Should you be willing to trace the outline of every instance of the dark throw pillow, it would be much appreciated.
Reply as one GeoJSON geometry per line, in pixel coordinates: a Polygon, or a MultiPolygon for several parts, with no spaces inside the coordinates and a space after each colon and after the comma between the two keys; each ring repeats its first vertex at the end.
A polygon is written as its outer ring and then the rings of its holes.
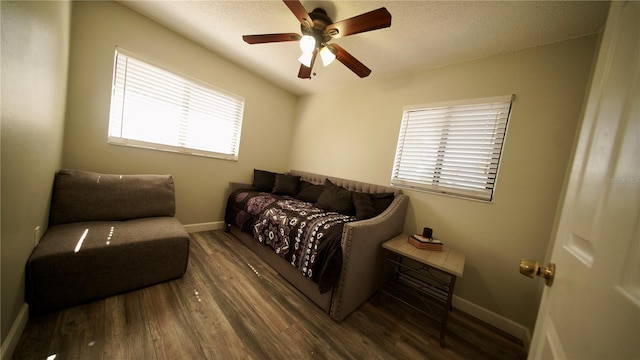
{"type": "Polygon", "coordinates": [[[272,193],[280,195],[296,196],[299,190],[300,176],[287,175],[283,174],[276,174],[275,178],[275,182],[272,193]]]}
{"type": "Polygon", "coordinates": [[[253,187],[259,191],[267,192],[271,192],[274,187],[277,173],[262,170],[254,169],[253,187]]]}
{"type": "Polygon", "coordinates": [[[395,197],[393,193],[379,193],[377,194],[368,194],[371,200],[375,211],[376,216],[383,212],[393,201],[395,197]]]}
{"type": "Polygon", "coordinates": [[[357,192],[354,192],[352,196],[353,198],[353,202],[355,209],[355,213],[358,220],[363,220],[371,218],[376,215],[372,200],[369,196],[369,194],[357,192]]]}
{"type": "Polygon", "coordinates": [[[321,193],[324,191],[325,187],[324,185],[318,185],[302,180],[300,183],[299,188],[300,188],[296,198],[303,201],[311,203],[316,203],[321,193]]]}
{"type": "Polygon", "coordinates": [[[348,215],[354,215],[354,209],[352,197],[352,192],[334,184],[328,179],[326,179],[323,192],[320,195],[315,205],[319,208],[348,215]]]}

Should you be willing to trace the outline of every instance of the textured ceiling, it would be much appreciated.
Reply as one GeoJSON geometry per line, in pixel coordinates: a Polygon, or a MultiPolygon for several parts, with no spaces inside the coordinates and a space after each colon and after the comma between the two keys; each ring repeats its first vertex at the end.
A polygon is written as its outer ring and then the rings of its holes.
{"type": "Polygon", "coordinates": [[[361,79],[337,61],[325,68],[317,61],[312,79],[297,79],[299,65],[297,59],[300,53],[297,42],[248,45],[242,39],[242,35],[251,34],[300,32],[300,24],[282,1],[136,1],[122,0],[121,3],[224,57],[249,69],[295,94],[317,93],[409,72],[475,59],[578,37],[599,32],[605,24],[609,2],[583,1],[323,1],[301,1],[308,12],[317,7],[322,7],[335,22],[349,18],[385,6],[392,16],[391,27],[333,40],[372,70],[370,77],[361,79]]]}

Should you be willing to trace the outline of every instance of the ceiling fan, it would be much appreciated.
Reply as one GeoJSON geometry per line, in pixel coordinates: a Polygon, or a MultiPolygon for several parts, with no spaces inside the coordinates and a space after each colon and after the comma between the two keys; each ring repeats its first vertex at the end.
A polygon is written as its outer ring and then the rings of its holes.
{"type": "Polygon", "coordinates": [[[282,0],[300,22],[302,35],[295,33],[286,33],[251,35],[244,35],[243,40],[250,44],[295,41],[300,41],[300,47],[303,53],[299,59],[301,66],[298,74],[299,78],[310,79],[316,58],[319,53],[325,67],[330,64],[335,58],[363,79],[370,74],[371,70],[341,47],[335,43],[328,44],[333,39],[388,27],[391,25],[391,15],[384,7],[344,20],[334,23],[322,8],[317,8],[308,14],[299,0],[282,0]]]}

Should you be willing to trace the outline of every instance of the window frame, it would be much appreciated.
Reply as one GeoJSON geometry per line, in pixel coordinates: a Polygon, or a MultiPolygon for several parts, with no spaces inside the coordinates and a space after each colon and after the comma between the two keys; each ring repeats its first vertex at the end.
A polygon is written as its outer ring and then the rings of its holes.
{"type": "MultiPolygon", "coordinates": [[[[114,59],[110,108],[109,113],[109,123],[107,135],[107,143],[115,145],[133,147],[234,161],[238,161],[245,102],[245,98],[190,76],[174,70],[158,62],[139,55],[117,46],[115,50],[114,59]],[[221,102],[225,105],[237,106],[228,113],[224,110],[224,116],[234,116],[230,118],[216,117],[217,121],[230,123],[229,128],[224,135],[230,135],[225,140],[229,145],[228,149],[209,147],[208,149],[188,143],[190,135],[185,135],[184,125],[188,123],[189,114],[197,112],[196,108],[202,109],[202,103],[190,102],[191,100],[181,102],[182,105],[170,105],[174,111],[180,109],[179,119],[173,119],[177,126],[172,137],[176,138],[178,142],[171,144],[155,139],[151,140],[124,134],[124,129],[127,119],[123,117],[126,95],[117,91],[127,91],[118,87],[118,76],[122,77],[125,82],[124,86],[126,90],[127,74],[119,74],[118,56],[140,63],[158,74],[167,78],[157,77],[165,81],[172,81],[179,85],[183,91],[210,95],[206,98],[198,98],[207,102],[221,102]]],[[[166,94],[154,99],[159,102],[168,98],[166,94]]],[[[155,82],[158,78],[148,78],[155,82]]],[[[128,71],[128,62],[124,69],[128,71]]],[[[150,83],[150,88],[156,84],[150,83]]],[[[204,116],[211,116],[210,112],[204,116]]],[[[142,131],[141,127],[136,131],[142,131]]],[[[150,96],[146,94],[142,96],[150,96]]]]}
{"type": "Polygon", "coordinates": [[[409,106],[404,107],[391,177],[391,186],[484,202],[493,203],[500,165],[504,148],[515,95],[507,95],[409,106]],[[474,106],[480,109],[500,108],[493,117],[491,125],[489,116],[477,116],[472,118],[468,116],[474,106]],[[455,133],[456,139],[447,133],[452,126],[457,128],[455,133]],[[470,139],[468,133],[470,127],[474,128],[470,139]],[[485,125],[485,129],[478,128],[485,125]],[[464,169],[460,162],[464,162],[464,169]],[[461,114],[465,115],[464,121],[461,114]],[[459,135],[464,131],[465,135],[459,135]]]}

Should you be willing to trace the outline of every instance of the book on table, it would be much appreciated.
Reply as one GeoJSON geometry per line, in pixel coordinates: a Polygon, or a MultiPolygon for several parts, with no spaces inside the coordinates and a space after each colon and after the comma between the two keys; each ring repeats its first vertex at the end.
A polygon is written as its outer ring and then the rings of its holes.
{"type": "Polygon", "coordinates": [[[419,234],[415,234],[408,237],[408,241],[414,246],[418,248],[427,250],[436,251],[442,251],[443,247],[443,243],[440,240],[427,238],[419,234]]]}

